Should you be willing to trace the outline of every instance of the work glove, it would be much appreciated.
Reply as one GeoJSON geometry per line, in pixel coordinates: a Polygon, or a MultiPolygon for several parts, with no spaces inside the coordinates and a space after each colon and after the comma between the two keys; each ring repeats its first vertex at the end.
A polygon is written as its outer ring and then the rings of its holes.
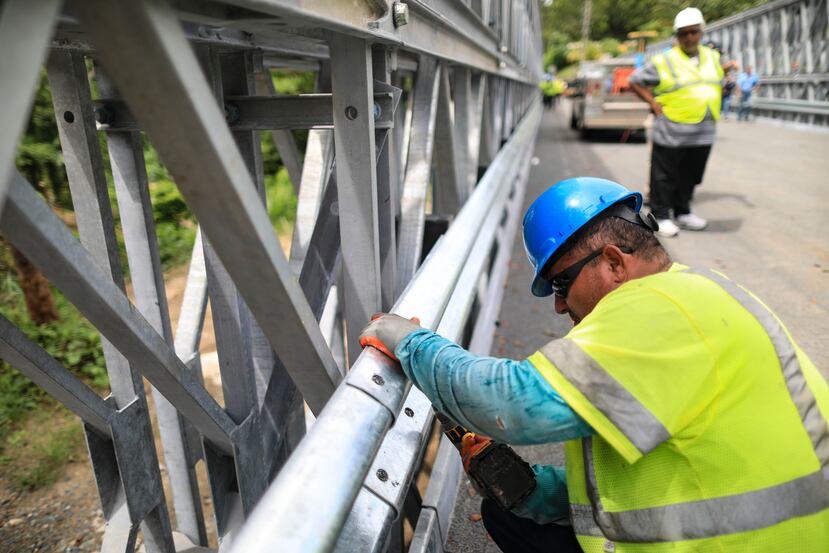
{"type": "Polygon", "coordinates": [[[373,346],[396,362],[399,362],[394,353],[399,343],[411,333],[420,328],[419,319],[415,317],[407,319],[395,314],[386,314],[380,313],[372,316],[370,323],[364,328],[359,338],[359,342],[362,347],[373,346]]]}
{"type": "Polygon", "coordinates": [[[464,469],[467,473],[469,471],[472,459],[482,450],[493,441],[490,438],[482,436],[469,432],[463,436],[462,441],[461,455],[464,469]]]}

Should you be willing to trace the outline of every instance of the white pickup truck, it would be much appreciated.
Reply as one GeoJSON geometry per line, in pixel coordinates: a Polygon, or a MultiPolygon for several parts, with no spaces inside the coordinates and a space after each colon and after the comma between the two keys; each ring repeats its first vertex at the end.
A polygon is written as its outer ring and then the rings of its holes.
{"type": "Polygon", "coordinates": [[[568,86],[572,103],[571,128],[579,132],[582,138],[586,138],[593,129],[611,129],[631,132],[644,133],[645,125],[650,113],[650,107],[630,90],[629,79],[635,68],[633,59],[614,59],[581,63],[575,81],[568,86]]]}

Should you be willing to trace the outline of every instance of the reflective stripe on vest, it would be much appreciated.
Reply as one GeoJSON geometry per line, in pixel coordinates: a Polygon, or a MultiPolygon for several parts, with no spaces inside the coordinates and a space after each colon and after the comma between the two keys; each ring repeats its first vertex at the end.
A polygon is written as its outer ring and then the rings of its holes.
{"type": "Polygon", "coordinates": [[[553,341],[541,348],[540,352],[552,362],[563,376],[580,390],[588,401],[601,412],[624,434],[643,455],[649,452],[670,437],[670,433],[658,419],[609,373],[572,341],[567,338],[553,341]]]}
{"type": "Polygon", "coordinates": [[[679,48],[674,48],[667,52],[654,57],[652,61],[659,75],[659,83],[653,90],[655,98],[663,107],[664,115],[671,121],[686,124],[696,124],[703,120],[709,111],[715,121],[719,119],[721,96],[721,80],[724,76],[717,53],[708,48],[701,46],[699,50],[699,64],[695,67],[691,65],[686,56],[679,48]]]}
{"type": "Polygon", "coordinates": [[[769,310],[756,299],[730,280],[710,270],[689,268],[688,272],[704,276],[715,282],[735,299],[756,318],[769,336],[779,360],[787,387],[805,428],[809,436],[825,476],[829,480],[829,427],[819,411],[816,399],[812,391],[807,385],[794,346],[782,326],[769,310]]]}
{"type": "MultiPolygon", "coordinates": [[[[706,269],[687,269],[692,273],[708,278],[718,284],[756,318],[768,335],[777,354],[788,390],[808,434],[821,468],[816,472],[776,485],[744,493],[702,500],[682,502],[664,506],[615,512],[605,511],[599,496],[592,448],[592,438],[582,439],[586,489],[591,506],[571,504],[571,517],[576,534],[584,536],[604,536],[615,541],[633,543],[651,543],[691,540],[762,529],[793,518],[815,514],[829,507],[829,426],[818,410],[816,398],[807,384],[793,344],[773,314],[751,295],[725,277],[706,269]]],[[[614,410],[626,403],[621,415],[609,414],[596,404],[616,424],[627,434],[629,426],[636,420],[652,425],[653,414],[641,415],[647,409],[608,374],[606,378],[595,376],[605,372],[585,353],[571,342],[580,355],[570,350],[569,346],[557,349],[568,350],[566,358],[571,364],[563,373],[569,379],[583,371],[586,377],[573,380],[582,391],[585,382],[603,387],[603,395],[612,390],[614,410]]],[[[639,447],[649,445],[636,442],[637,435],[635,431],[629,438],[639,447]]],[[[542,351],[545,355],[558,353],[548,348],[542,351]]],[[[588,392],[584,396],[591,401],[597,398],[588,392]]],[[[551,357],[559,370],[564,366],[551,357]]]]}
{"type": "MultiPolygon", "coordinates": [[[[673,82],[673,86],[665,89],[660,89],[658,94],[666,94],[689,86],[701,84],[708,84],[718,86],[722,85],[721,79],[702,79],[700,78],[680,84],[680,80],[678,74],[675,69],[670,55],[664,54],[663,58],[671,75],[673,82]]],[[[701,59],[700,64],[704,63],[701,59]]]]}

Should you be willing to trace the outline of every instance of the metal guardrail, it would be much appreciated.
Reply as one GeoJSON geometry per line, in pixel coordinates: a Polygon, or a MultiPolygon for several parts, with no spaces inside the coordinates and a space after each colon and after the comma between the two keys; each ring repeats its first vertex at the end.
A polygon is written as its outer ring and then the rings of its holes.
{"type": "MultiPolygon", "coordinates": [[[[313,3],[290,0],[191,2],[184,0],[108,1],[6,0],[0,7],[0,48],[15,55],[0,56],[0,97],[7,101],[0,138],[0,233],[33,262],[100,332],[112,395],[102,399],[6,319],[0,316],[0,355],[82,418],[106,524],[101,551],[132,551],[140,534],[149,553],[174,551],[174,529],[199,546],[209,543],[196,465],[205,462],[221,550],[248,551],[399,551],[404,517],[428,530],[438,479],[422,502],[413,485],[432,422],[428,403],[383,356],[356,345],[356,334],[373,312],[394,308],[482,352],[489,350],[539,116],[536,86],[541,64],[540,8],[535,1],[341,0],[313,3]],[[181,311],[173,339],[143,156],[143,133],[152,142],[200,224],[181,311]],[[80,237],[73,233],[13,167],[13,158],[42,62],[48,75],[80,237]],[[290,255],[285,257],[266,212],[259,132],[270,131],[299,197],[290,255]],[[215,331],[223,398],[221,405],[203,385],[198,344],[209,299],[215,331]],[[285,98],[275,94],[270,72],[273,68],[316,72],[317,94],[285,98]],[[126,298],[104,161],[110,162],[135,303],[126,298]],[[155,408],[176,521],[172,528],[149,415],[155,408]],[[309,129],[306,152],[299,152],[291,130],[309,129]],[[444,232],[421,265],[427,233],[444,232]],[[307,435],[303,404],[318,417],[307,435]],[[98,97],[93,102],[88,64],[91,60],[98,97]],[[145,396],[142,376],[152,384],[152,404],[145,396]],[[99,149],[99,134],[106,138],[107,159],[99,149]]],[[[440,533],[419,532],[416,542],[440,550],[446,535],[442,518],[440,533]]],[[[444,488],[442,511],[455,490],[444,488]]]]}
{"type": "MultiPolygon", "coordinates": [[[[829,5],[826,0],[777,0],[715,22],[706,26],[706,38],[717,42],[726,56],[739,62],[741,68],[751,65],[760,78],[760,89],[753,100],[756,115],[787,121],[823,126],[829,125],[826,106],[829,101],[829,5]]],[[[647,52],[652,55],[670,46],[670,40],[650,45],[647,52]]]]}

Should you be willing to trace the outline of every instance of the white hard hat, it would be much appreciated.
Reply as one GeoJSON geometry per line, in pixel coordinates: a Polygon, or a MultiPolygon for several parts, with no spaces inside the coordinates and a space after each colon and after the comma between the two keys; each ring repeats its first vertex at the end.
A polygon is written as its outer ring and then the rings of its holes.
{"type": "Polygon", "coordinates": [[[677,14],[674,21],[673,30],[675,31],[681,28],[695,25],[699,25],[704,29],[705,23],[702,12],[696,8],[690,7],[682,10],[677,14]]]}

